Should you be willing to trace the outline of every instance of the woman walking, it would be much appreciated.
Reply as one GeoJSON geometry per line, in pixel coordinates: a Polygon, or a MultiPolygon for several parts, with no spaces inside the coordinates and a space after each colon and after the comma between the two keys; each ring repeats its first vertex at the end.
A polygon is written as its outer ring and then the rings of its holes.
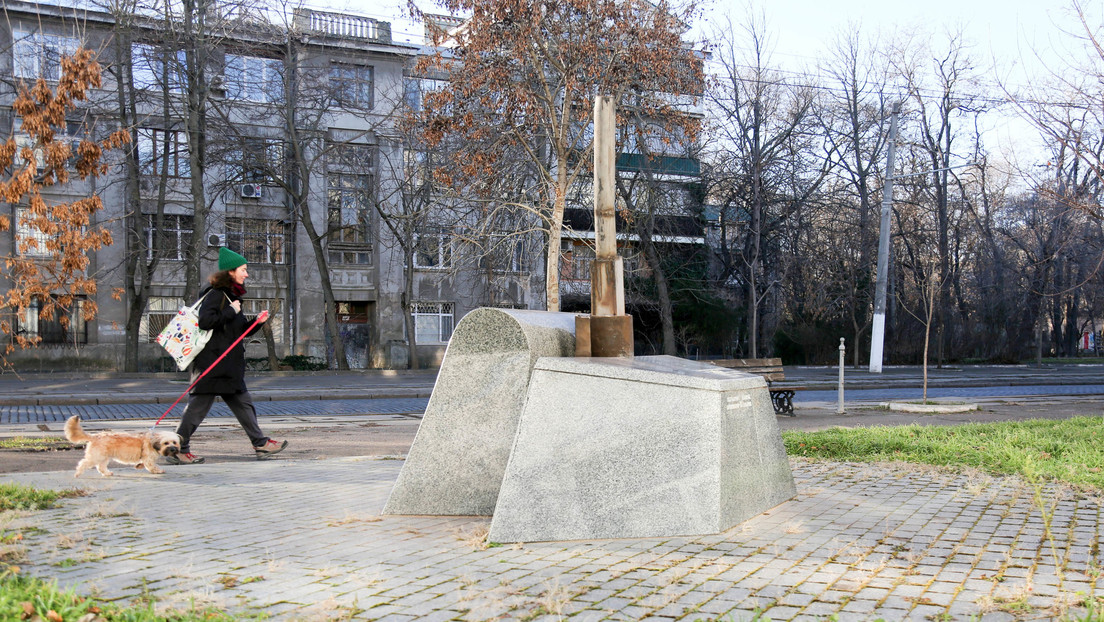
{"type": "MultiPolygon", "coordinates": [[[[221,397],[233,413],[248,436],[258,458],[265,458],[284,450],[288,441],[276,441],[264,435],[259,426],[253,402],[245,384],[245,345],[240,341],[201,379],[195,380],[241,337],[254,321],[241,313],[241,300],[246,291],[244,284],[248,276],[247,259],[227,248],[220,248],[217,271],[208,278],[210,285],[201,292],[202,301],[198,322],[201,329],[212,331],[210,339],[191,365],[191,379],[195,384],[190,392],[187,404],[176,432],[181,438],[180,452],[167,460],[172,464],[199,464],[205,460],[190,451],[190,438],[210,411],[216,397],[221,397]]],[[[266,309],[258,316],[259,322],[248,334],[258,331],[269,315],[266,309]]]]}

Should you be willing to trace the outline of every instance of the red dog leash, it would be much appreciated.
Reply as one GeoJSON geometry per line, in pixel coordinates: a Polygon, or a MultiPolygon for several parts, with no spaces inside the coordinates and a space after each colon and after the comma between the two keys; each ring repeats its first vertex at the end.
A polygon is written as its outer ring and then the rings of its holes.
{"type": "Polygon", "coordinates": [[[196,384],[210,371],[232,350],[242,341],[244,337],[252,331],[254,327],[269,317],[267,311],[261,313],[247,329],[205,370],[195,379],[192,383],[161,416],[155,423],[153,427],[155,428],[166,415],[170,413],[173,409],[196,384]]]}

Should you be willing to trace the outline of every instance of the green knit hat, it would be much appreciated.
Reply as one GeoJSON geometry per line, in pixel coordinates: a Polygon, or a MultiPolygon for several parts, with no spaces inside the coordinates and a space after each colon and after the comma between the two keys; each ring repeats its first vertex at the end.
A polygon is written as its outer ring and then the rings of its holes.
{"type": "Polygon", "coordinates": [[[246,259],[241,255],[227,248],[222,247],[219,252],[218,267],[220,271],[226,271],[233,270],[248,263],[246,259]]]}

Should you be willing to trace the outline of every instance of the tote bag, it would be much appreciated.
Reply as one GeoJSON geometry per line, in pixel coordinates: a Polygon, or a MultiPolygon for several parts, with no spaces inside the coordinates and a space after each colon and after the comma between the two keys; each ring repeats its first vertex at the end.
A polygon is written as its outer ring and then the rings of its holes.
{"type": "Polygon", "coordinates": [[[176,362],[177,366],[182,371],[186,369],[210,339],[212,331],[200,329],[198,323],[198,317],[199,309],[206,295],[193,305],[182,307],[160,334],[156,337],[156,342],[163,347],[176,362]]]}

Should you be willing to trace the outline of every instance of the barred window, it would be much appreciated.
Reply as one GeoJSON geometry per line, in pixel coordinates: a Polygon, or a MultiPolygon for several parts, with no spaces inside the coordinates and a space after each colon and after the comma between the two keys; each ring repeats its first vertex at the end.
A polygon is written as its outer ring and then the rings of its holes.
{"type": "Polygon", "coordinates": [[[155,254],[159,259],[173,261],[183,261],[187,255],[186,251],[191,241],[194,227],[194,218],[190,215],[182,215],[164,214],[161,218],[161,223],[158,227],[156,214],[145,214],[146,230],[147,259],[151,259],[155,254]]]}
{"type": "Polygon", "coordinates": [[[454,324],[454,303],[448,302],[414,302],[411,308],[414,319],[416,342],[420,344],[441,344],[446,343],[450,340],[454,324]]]}
{"type": "Polygon", "coordinates": [[[415,241],[414,266],[418,268],[436,268],[441,269],[451,267],[452,261],[453,234],[448,228],[425,228],[415,233],[415,241]]]}
{"type": "Polygon", "coordinates": [[[178,312],[183,303],[180,297],[149,297],[147,305],[147,309],[140,322],[139,332],[140,340],[147,343],[154,343],[156,338],[178,312]]]}
{"type": "Polygon", "coordinates": [[[187,178],[191,176],[187,139],[186,134],[182,131],[166,130],[146,128],[138,128],[137,145],[140,171],[142,175],[153,176],[160,175],[165,168],[168,177],[187,178]]]}
{"type": "Polygon", "coordinates": [[[252,263],[273,264],[283,264],[287,262],[287,246],[289,242],[290,226],[281,221],[260,219],[232,218],[227,217],[226,222],[227,246],[236,249],[252,263]]]}
{"type": "Polygon", "coordinates": [[[30,208],[23,207],[16,210],[16,233],[17,253],[22,256],[46,256],[50,254],[47,245],[51,238],[37,227],[30,220],[30,208]]]}
{"type": "Polygon", "coordinates": [[[16,30],[13,33],[13,69],[16,77],[32,80],[41,77],[50,81],[58,81],[61,74],[60,62],[62,57],[72,55],[82,46],[80,40],[73,37],[41,33],[33,33],[16,30]]]}

